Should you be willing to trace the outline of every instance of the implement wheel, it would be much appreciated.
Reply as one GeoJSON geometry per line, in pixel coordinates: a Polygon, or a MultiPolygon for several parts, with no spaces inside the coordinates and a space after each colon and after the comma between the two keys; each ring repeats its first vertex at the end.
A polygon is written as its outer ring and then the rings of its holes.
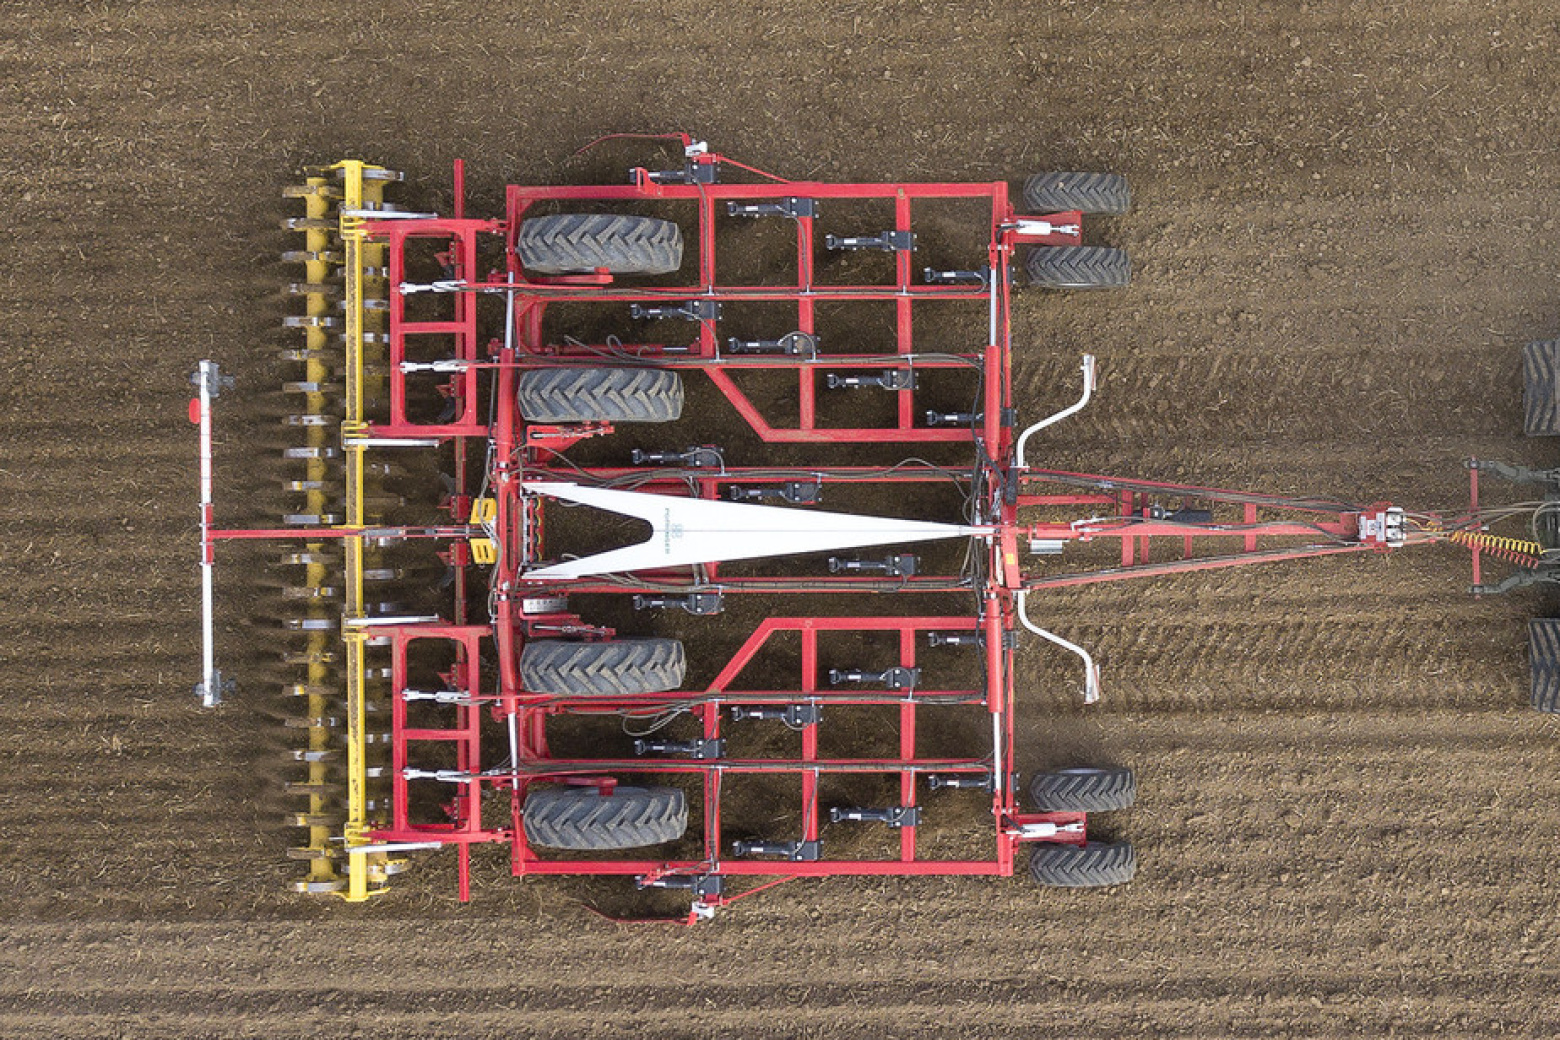
{"type": "Polygon", "coordinates": [[[1088,842],[1081,846],[1064,844],[1040,844],[1035,846],[1030,858],[1030,872],[1035,881],[1045,886],[1075,888],[1112,886],[1129,882],[1135,874],[1135,853],[1131,844],[1088,842]]]}
{"type": "Polygon", "coordinates": [[[1123,250],[1100,247],[1041,247],[1030,251],[1026,266],[1030,285],[1060,289],[1104,289],[1124,287],[1130,283],[1131,265],[1129,255],[1123,250]]]}
{"type": "Polygon", "coordinates": [[[675,690],[683,684],[686,667],[684,645],[676,639],[649,638],[603,642],[573,642],[561,640],[538,640],[527,643],[522,650],[520,664],[521,681],[528,691],[554,695],[620,697],[675,690]]]}
{"type": "Polygon", "coordinates": [[[1038,773],[1030,780],[1029,791],[1036,810],[1043,812],[1103,812],[1129,808],[1135,801],[1136,789],[1133,771],[1123,768],[1071,768],[1038,773]]]}
{"type": "Polygon", "coordinates": [[[1125,178],[1117,174],[1070,172],[1054,172],[1034,175],[1024,183],[1023,199],[1029,211],[1035,213],[1050,213],[1075,210],[1086,214],[1119,215],[1129,211],[1131,200],[1130,191],[1125,178]]]}
{"type": "Polygon", "coordinates": [[[1523,350],[1524,390],[1524,433],[1529,436],[1560,436],[1560,366],[1560,340],[1547,340],[1528,343],[1523,350]]]}
{"type": "Polygon", "coordinates": [[[527,841],[534,846],[581,851],[616,850],[659,844],[680,839],[687,829],[688,811],[684,792],[678,789],[618,787],[608,795],[588,787],[556,787],[527,792],[523,808],[523,825],[527,841]]]}
{"type": "Polygon", "coordinates": [[[1530,691],[1532,708],[1550,714],[1560,714],[1560,619],[1531,619],[1529,624],[1530,674],[1530,691]]]}
{"type": "Polygon", "coordinates": [[[684,396],[679,374],[669,370],[640,368],[551,368],[528,370],[521,373],[518,390],[519,407],[526,420],[539,423],[610,422],[667,422],[680,418],[684,396]]]}
{"type": "Polygon", "coordinates": [[[603,268],[614,274],[658,275],[677,271],[681,267],[683,246],[680,228],[674,223],[654,218],[609,214],[563,214],[523,220],[515,249],[526,271],[544,275],[590,272],[603,268]]]}

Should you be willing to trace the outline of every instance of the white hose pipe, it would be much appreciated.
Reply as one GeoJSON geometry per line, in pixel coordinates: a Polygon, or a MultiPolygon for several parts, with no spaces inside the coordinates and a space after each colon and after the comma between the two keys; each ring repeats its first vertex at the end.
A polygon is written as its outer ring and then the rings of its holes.
{"type": "Polygon", "coordinates": [[[1016,468],[1025,469],[1025,449],[1027,441],[1034,433],[1078,412],[1090,402],[1095,385],[1096,358],[1092,355],[1085,354],[1082,359],[1083,389],[1080,399],[1074,404],[1026,428],[1018,439],[1015,451],[1016,468]]]}
{"type": "Polygon", "coordinates": [[[1085,667],[1084,702],[1088,704],[1096,703],[1100,696],[1099,669],[1091,655],[1083,648],[1034,624],[1028,617],[1026,608],[1027,592],[1017,592],[1016,597],[1016,610],[1019,621],[1029,631],[1081,657],[1085,667]]]}

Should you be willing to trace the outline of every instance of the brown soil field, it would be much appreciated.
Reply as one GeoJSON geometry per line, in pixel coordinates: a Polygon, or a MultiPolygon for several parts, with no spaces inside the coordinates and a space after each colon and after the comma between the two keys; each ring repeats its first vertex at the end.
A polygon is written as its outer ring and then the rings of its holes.
{"type": "MultiPolygon", "coordinates": [[[[781,886],[696,929],[614,925],[584,910],[595,889],[569,880],[519,882],[479,859],[471,904],[455,901],[453,858],[428,860],[367,906],[289,895],[277,719],[241,694],[215,713],[197,706],[196,439],[185,417],[188,372],[207,356],[239,376],[220,448],[219,502],[246,500],[245,457],[275,446],[246,413],[265,414],[282,344],[282,189],[302,166],[353,155],[409,171],[411,191],[437,199],[455,157],[466,158],[474,210],[497,209],[502,184],[597,177],[629,163],[568,157],[602,132],[689,129],[729,155],[797,178],[1014,180],[1043,169],[1115,169],[1131,178],[1137,207],[1101,232],[1134,255],[1134,286],[1120,294],[1022,295],[1015,309],[1016,377],[1025,416],[1073,399],[1079,354],[1101,359],[1096,403],[1043,438],[1048,466],[1432,508],[1462,504],[1468,455],[1554,465],[1553,444],[1521,438],[1520,344],[1560,333],[1560,18],[1551,2],[987,2],[558,4],[53,2],[0,2],[0,208],[7,228],[0,350],[10,380],[0,392],[0,769],[0,1037],[697,1037],[1555,1035],[1560,1032],[1560,722],[1526,707],[1525,621],[1557,606],[1538,591],[1474,602],[1462,554],[1432,549],[1061,591],[1035,613],[1096,651],[1106,675],[1103,703],[1078,706],[1072,662],[1030,645],[1021,655],[1024,767],[1091,757],[1137,770],[1139,805],[1109,827],[1138,846],[1139,872],[1130,887],[1077,894],[1006,880],[837,880],[781,886]]],[[[266,639],[234,553],[223,645],[239,660],[266,639]]]]}

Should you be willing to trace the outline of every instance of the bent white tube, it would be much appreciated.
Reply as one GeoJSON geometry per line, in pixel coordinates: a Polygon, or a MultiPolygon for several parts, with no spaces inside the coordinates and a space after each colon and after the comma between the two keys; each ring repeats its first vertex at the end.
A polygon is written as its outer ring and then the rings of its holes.
{"type": "Polygon", "coordinates": [[[1016,608],[1019,621],[1029,631],[1079,656],[1083,661],[1085,668],[1084,702],[1088,704],[1097,703],[1100,695],[1099,670],[1091,655],[1083,648],[1034,624],[1027,616],[1026,601],[1027,593],[1019,592],[1016,596],[1016,608]]]}
{"type": "Polygon", "coordinates": [[[1085,354],[1083,358],[1081,368],[1083,375],[1083,390],[1080,399],[1074,404],[1026,428],[1019,438],[1015,450],[1016,468],[1025,469],[1025,449],[1028,439],[1036,432],[1080,411],[1089,403],[1095,386],[1095,376],[1096,360],[1093,355],[1085,354]]]}

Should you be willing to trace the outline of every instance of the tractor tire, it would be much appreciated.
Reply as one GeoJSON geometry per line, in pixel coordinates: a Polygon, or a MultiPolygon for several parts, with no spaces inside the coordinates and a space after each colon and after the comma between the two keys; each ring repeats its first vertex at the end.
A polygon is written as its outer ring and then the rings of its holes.
{"type": "Polygon", "coordinates": [[[1081,846],[1064,844],[1037,844],[1031,854],[1030,871],[1034,880],[1044,886],[1074,888],[1101,887],[1124,884],[1132,880],[1135,872],[1135,851],[1128,843],[1103,843],[1090,841],[1081,846]]]}
{"type": "Polygon", "coordinates": [[[683,644],[676,639],[648,638],[600,642],[574,642],[562,640],[538,640],[529,642],[522,648],[520,663],[521,682],[528,692],[580,697],[622,697],[675,690],[682,685],[687,667],[683,644]]]}
{"type": "Polygon", "coordinates": [[[1026,266],[1029,284],[1048,288],[1063,289],[1105,289],[1125,287],[1130,283],[1131,265],[1129,255],[1123,250],[1100,247],[1041,247],[1030,251],[1026,266]]]}
{"type": "Polygon", "coordinates": [[[1534,709],[1548,714],[1560,714],[1560,619],[1533,619],[1529,621],[1530,678],[1531,704],[1534,709]]]}
{"type": "Polygon", "coordinates": [[[523,807],[523,827],[527,841],[534,846],[579,851],[619,850],[660,844],[681,839],[688,826],[688,809],[684,792],[678,789],[617,787],[610,795],[588,787],[555,787],[527,792],[523,807]]]}
{"type": "Polygon", "coordinates": [[[1034,175],[1026,181],[1023,190],[1023,199],[1028,212],[1040,214],[1070,211],[1099,215],[1120,215],[1129,211],[1131,202],[1130,190],[1124,177],[1116,174],[1072,172],[1054,172],[1034,175]]]}
{"type": "Polygon", "coordinates": [[[539,423],[610,422],[668,422],[680,418],[684,399],[682,381],[675,371],[645,368],[546,368],[521,372],[517,396],[521,412],[526,420],[539,423]]]}
{"type": "Polygon", "coordinates": [[[1035,808],[1041,812],[1104,812],[1130,808],[1134,804],[1136,793],[1134,773],[1128,768],[1072,768],[1036,773],[1030,781],[1029,792],[1035,808]]]}
{"type": "Polygon", "coordinates": [[[1524,431],[1527,436],[1560,436],[1560,377],[1560,340],[1529,342],[1523,350],[1524,398],[1524,431]]]}
{"type": "Polygon", "coordinates": [[[683,243],[679,225],[655,218],[612,214],[561,214],[523,220],[515,248],[525,270],[542,275],[588,273],[603,268],[614,274],[660,275],[677,271],[682,263],[683,243]]]}

